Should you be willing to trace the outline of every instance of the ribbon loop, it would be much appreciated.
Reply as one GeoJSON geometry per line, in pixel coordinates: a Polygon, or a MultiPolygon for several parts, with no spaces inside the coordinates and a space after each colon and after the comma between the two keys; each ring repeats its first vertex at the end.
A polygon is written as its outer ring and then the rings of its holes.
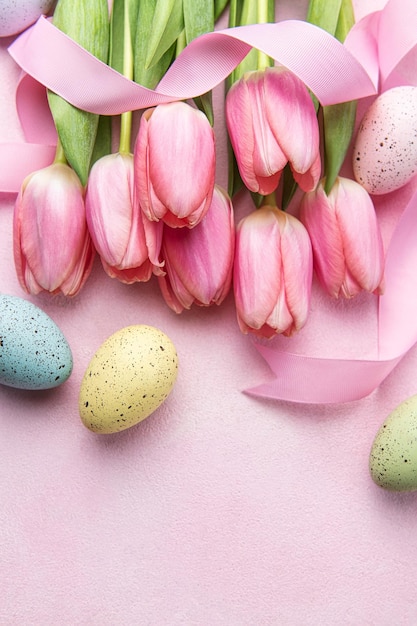
{"type": "Polygon", "coordinates": [[[139,110],[169,101],[190,99],[210,91],[225,79],[253,47],[260,49],[299,76],[311,89],[321,103],[326,105],[376,94],[377,86],[362,65],[348,49],[323,30],[305,22],[293,20],[270,24],[258,24],[211,32],[197,38],[190,43],[173,63],[155,90],[151,90],[129,80],[89,53],[57,28],[46,17],[41,17],[35,25],[23,33],[9,48],[10,55],[28,74],[78,108],[102,115],[115,115],[130,110],[139,110]]]}

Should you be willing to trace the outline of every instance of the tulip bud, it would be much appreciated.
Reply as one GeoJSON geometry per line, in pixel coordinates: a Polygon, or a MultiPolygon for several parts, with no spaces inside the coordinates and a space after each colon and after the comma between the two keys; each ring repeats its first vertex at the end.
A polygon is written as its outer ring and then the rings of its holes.
{"type": "Polygon", "coordinates": [[[309,191],[314,189],[320,177],[321,165],[319,150],[319,130],[314,105],[306,87],[294,74],[283,68],[269,67],[260,71],[248,72],[230,88],[226,100],[226,115],[227,127],[241,177],[243,181],[250,191],[265,195],[272,193],[277,187],[284,167],[289,162],[294,178],[303,191],[309,191]]]}
{"type": "Polygon", "coordinates": [[[300,207],[300,218],[306,227],[312,242],[314,257],[314,266],[318,279],[329,294],[337,299],[341,295],[347,298],[352,297],[363,290],[370,292],[381,293],[383,284],[384,256],[382,239],[372,200],[364,188],[355,181],[342,177],[338,177],[329,194],[324,191],[325,180],[322,180],[316,190],[304,195],[300,207]]]}
{"type": "Polygon", "coordinates": [[[166,276],[158,277],[162,294],[166,302],[175,312],[180,313],[185,309],[189,309],[193,303],[200,306],[219,305],[230,291],[235,237],[232,203],[226,193],[219,187],[215,185],[212,203],[204,218],[192,229],[173,229],[164,225],[162,248],[162,257],[165,262],[166,276]]]}
{"type": "Polygon", "coordinates": [[[183,102],[175,102],[157,106],[142,113],[134,154],[136,187],[139,203],[149,220],[157,221],[161,219],[171,227],[186,226],[193,227],[201,220],[209,208],[213,193],[215,170],[215,146],[213,130],[204,114],[200,111],[183,102]]]}
{"type": "Polygon", "coordinates": [[[269,338],[279,333],[289,336],[303,327],[307,319],[310,301],[312,274],[312,251],[307,231],[298,219],[272,206],[263,206],[240,221],[237,228],[234,270],[234,291],[238,322],[242,332],[269,338]]]}
{"type": "Polygon", "coordinates": [[[55,163],[29,175],[24,181],[16,201],[14,212],[14,231],[13,235],[14,257],[17,275],[22,288],[29,293],[37,294],[44,290],[51,293],[61,293],[67,296],[74,296],[80,291],[91,271],[94,256],[94,252],[85,217],[84,190],[78,177],[68,165],[61,163],[55,163]]]}
{"type": "Polygon", "coordinates": [[[94,244],[100,256],[103,267],[108,275],[128,284],[138,281],[148,281],[154,270],[159,271],[160,262],[158,258],[161,243],[162,225],[155,222],[149,222],[142,212],[134,197],[134,171],[133,156],[129,154],[116,153],[104,156],[96,162],[91,170],[86,195],[86,214],[89,230],[94,244]]]}

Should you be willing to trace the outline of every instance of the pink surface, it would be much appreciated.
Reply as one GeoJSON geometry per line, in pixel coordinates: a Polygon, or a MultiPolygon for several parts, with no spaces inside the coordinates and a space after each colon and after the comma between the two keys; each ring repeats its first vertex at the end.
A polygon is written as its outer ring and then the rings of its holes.
{"type": "MultiPolygon", "coordinates": [[[[411,625],[417,622],[415,579],[417,572],[417,494],[389,494],[374,486],[367,471],[371,443],[382,421],[399,402],[417,392],[417,348],[413,348],[377,391],[364,400],[344,405],[301,405],[250,398],[241,391],[271,377],[271,371],[237,327],[232,297],[220,308],[197,309],[178,317],[164,306],[156,282],[127,287],[106,277],[98,262],[83,292],[74,301],[30,297],[58,323],[70,343],[75,357],[72,377],[56,391],[33,393],[0,387],[0,625],[173,626],[226,626],[334,624],[411,625]],[[81,378],[93,353],[110,334],[124,326],[139,323],[153,324],[167,333],[177,346],[180,362],[178,381],[166,403],[143,423],[118,435],[96,436],[84,428],[78,416],[77,401],[81,378]]],[[[333,354],[357,350],[358,328],[365,335],[360,344],[364,355],[373,350],[374,312],[369,298],[360,298],[355,304],[331,303],[316,289],[309,325],[294,341],[294,349],[315,348],[323,352],[324,337],[331,338],[325,349],[333,354]]],[[[19,71],[5,51],[11,39],[0,41],[0,141],[22,140],[12,99],[19,71]]],[[[0,195],[0,292],[25,297],[16,281],[11,251],[13,195],[0,195]]],[[[220,142],[218,182],[225,184],[223,147],[220,142]]],[[[288,2],[294,14],[304,17],[305,2],[288,2]]],[[[382,6],[384,2],[356,2],[361,12],[382,6]]],[[[381,219],[390,227],[390,212],[381,205],[381,219]]]]}

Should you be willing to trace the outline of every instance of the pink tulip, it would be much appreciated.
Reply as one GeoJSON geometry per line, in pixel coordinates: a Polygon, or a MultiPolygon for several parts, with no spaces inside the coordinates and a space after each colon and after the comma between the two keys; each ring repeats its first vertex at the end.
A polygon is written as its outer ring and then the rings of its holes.
{"type": "Polygon", "coordinates": [[[294,74],[284,68],[270,67],[264,70],[249,72],[233,84],[227,95],[226,102],[226,121],[231,142],[242,179],[250,191],[265,195],[272,193],[278,186],[283,169],[289,161],[294,178],[302,190],[307,191],[314,189],[320,177],[321,165],[319,150],[319,132],[317,118],[312,100],[306,87],[294,74]]]}
{"type": "Polygon", "coordinates": [[[242,332],[268,338],[280,333],[289,336],[303,327],[307,318],[310,300],[312,276],[312,251],[307,231],[298,219],[272,206],[263,206],[240,221],[237,228],[234,270],[234,291],[238,322],[242,332]]]}
{"type": "Polygon", "coordinates": [[[162,245],[162,257],[165,261],[166,276],[158,277],[162,294],[166,302],[175,312],[180,313],[185,309],[189,309],[193,303],[202,306],[221,303],[229,292],[231,284],[235,236],[232,204],[226,193],[216,185],[214,191],[212,203],[204,218],[192,229],[175,229],[165,226],[162,245]]]}
{"type": "Polygon", "coordinates": [[[139,202],[149,220],[162,220],[171,227],[186,226],[193,227],[202,219],[210,205],[213,192],[215,172],[215,146],[214,133],[206,116],[198,110],[183,102],[175,102],[157,106],[146,111],[142,115],[134,152],[136,185],[139,202]]]}
{"type": "Polygon", "coordinates": [[[158,259],[161,243],[162,223],[150,222],[143,214],[134,197],[134,170],[133,155],[125,153],[116,153],[102,157],[92,167],[89,178],[86,196],[86,213],[89,230],[95,246],[100,256],[102,264],[108,275],[128,284],[138,281],[148,281],[154,271],[158,273],[160,264],[158,259]]]}
{"type": "Polygon", "coordinates": [[[364,188],[355,181],[340,176],[327,196],[324,190],[324,181],[321,182],[315,191],[304,195],[300,209],[300,218],[305,225],[312,241],[315,271],[321,283],[330,295],[337,298],[341,295],[348,299],[363,290],[370,292],[380,293],[382,289],[384,266],[384,255],[382,239],[372,200],[364,188]]]}
{"type": "Polygon", "coordinates": [[[23,289],[34,295],[44,291],[72,296],[78,293],[90,274],[94,257],[94,250],[88,230],[85,216],[84,191],[81,182],[75,173],[68,165],[57,162],[43,169],[30,174],[24,181],[16,201],[14,212],[14,257],[17,275],[23,289]]]}

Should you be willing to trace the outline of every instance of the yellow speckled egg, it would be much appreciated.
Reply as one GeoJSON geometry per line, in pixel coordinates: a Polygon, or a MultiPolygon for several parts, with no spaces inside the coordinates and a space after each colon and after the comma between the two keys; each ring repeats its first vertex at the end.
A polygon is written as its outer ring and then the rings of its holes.
{"type": "Polygon", "coordinates": [[[374,440],[371,450],[369,464],[372,478],[377,485],[391,491],[412,491],[417,490],[417,395],[414,395],[403,402],[389,415],[380,428],[374,440]]]}
{"type": "Polygon", "coordinates": [[[82,422],[90,430],[97,433],[105,434],[118,432],[135,425],[147,417],[161,405],[172,390],[177,376],[178,360],[176,350],[171,340],[159,329],[145,325],[134,325],[123,328],[112,335],[101,345],[91,360],[82,379],[79,397],[79,411],[82,422]]]}

